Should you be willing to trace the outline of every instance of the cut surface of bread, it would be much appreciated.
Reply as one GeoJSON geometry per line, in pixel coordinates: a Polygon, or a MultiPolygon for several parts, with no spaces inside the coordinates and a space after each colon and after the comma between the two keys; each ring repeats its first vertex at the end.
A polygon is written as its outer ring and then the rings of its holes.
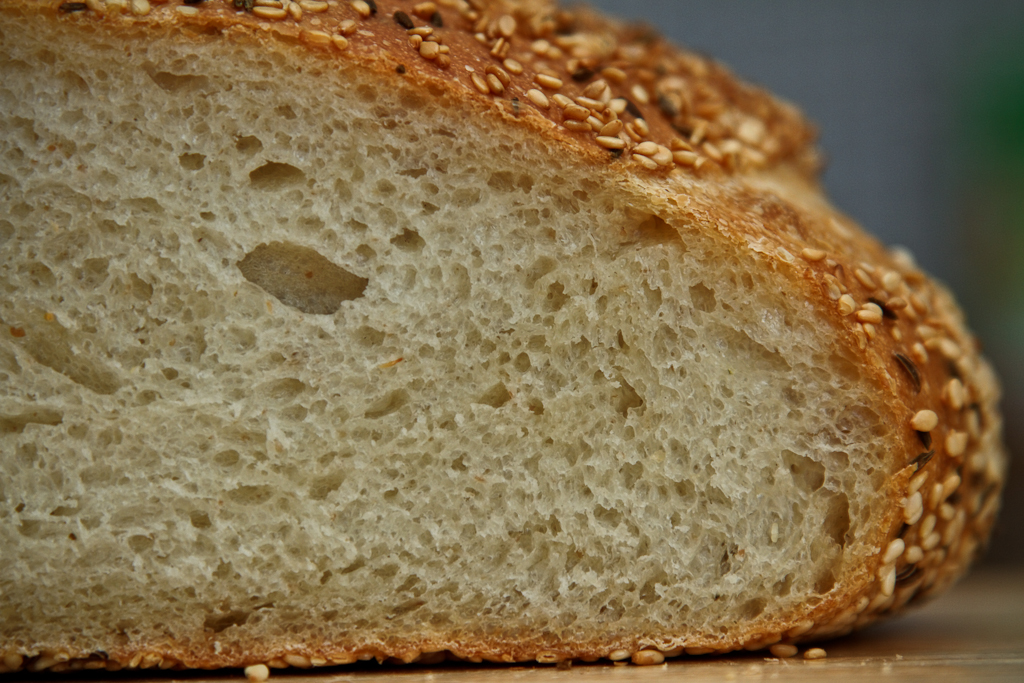
{"type": "Polygon", "coordinates": [[[996,385],[952,301],[902,254],[889,254],[828,205],[814,183],[809,131],[791,109],[731,80],[718,66],[655,45],[583,12],[577,35],[543,27],[568,20],[543,3],[404,3],[290,4],[285,16],[210,2],[197,6],[132,2],[124,15],[108,0],[83,8],[19,1],[0,9],[0,457],[0,667],[320,665],[377,657],[414,661],[444,650],[476,662],[624,658],[647,649],[668,654],[722,652],[842,634],[949,584],[965,569],[992,523],[1003,475],[996,385]],[[684,60],[714,74],[721,114],[695,106],[707,92],[684,80],[691,101],[645,79],[651,58],[684,60]],[[602,65],[572,57],[598,30],[624,41],[602,65]],[[681,105],[698,124],[679,124],[681,105]]]}

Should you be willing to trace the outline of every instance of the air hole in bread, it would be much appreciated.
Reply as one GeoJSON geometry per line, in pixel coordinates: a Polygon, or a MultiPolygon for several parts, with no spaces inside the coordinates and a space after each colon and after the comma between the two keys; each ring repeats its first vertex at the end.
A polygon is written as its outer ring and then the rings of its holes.
{"type": "Polygon", "coordinates": [[[193,92],[204,89],[208,84],[207,77],[185,74],[175,74],[164,71],[155,71],[153,66],[143,68],[157,86],[166,91],[174,93],[183,92],[193,92]]]}
{"type": "Polygon", "coordinates": [[[276,162],[268,162],[249,173],[250,182],[254,189],[265,191],[270,191],[287,189],[303,183],[306,179],[306,174],[300,169],[289,164],[276,162]]]}
{"type": "Polygon", "coordinates": [[[504,383],[499,382],[491,387],[481,396],[477,402],[481,404],[488,405],[494,408],[499,408],[509,401],[512,396],[504,383]]]}
{"type": "Polygon", "coordinates": [[[630,410],[636,409],[638,415],[643,415],[643,410],[644,400],[629,382],[628,383],[621,375],[618,379],[619,387],[614,390],[612,394],[612,398],[618,412],[624,417],[628,417],[630,410]]]}
{"type": "Polygon", "coordinates": [[[717,304],[714,291],[710,289],[700,282],[689,287],[691,302],[694,308],[703,312],[711,312],[715,310],[717,304]]]}
{"type": "Polygon", "coordinates": [[[246,156],[251,156],[257,153],[263,149],[262,141],[258,137],[252,136],[243,136],[236,139],[235,147],[238,152],[246,156]]]}
{"type": "Polygon", "coordinates": [[[419,233],[406,227],[401,234],[394,237],[389,242],[401,250],[411,252],[419,251],[424,247],[426,243],[419,233]]]}
{"type": "Polygon", "coordinates": [[[250,614],[248,611],[237,610],[221,614],[210,614],[204,621],[204,628],[208,631],[215,633],[219,633],[233,626],[240,626],[244,624],[248,621],[250,614]]]}
{"type": "Polygon", "coordinates": [[[823,486],[825,478],[825,469],[823,465],[809,458],[799,455],[788,450],[782,451],[783,461],[788,468],[795,484],[801,490],[807,493],[813,493],[823,486]]]}
{"type": "Polygon", "coordinates": [[[53,426],[60,424],[63,420],[63,412],[46,408],[37,408],[14,415],[0,415],[0,434],[22,433],[27,425],[34,424],[53,426]]]}
{"type": "Polygon", "coordinates": [[[283,303],[306,313],[328,315],[337,312],[342,303],[362,297],[368,283],[368,279],[360,277],[336,265],[314,250],[290,243],[274,242],[270,244],[261,244],[239,261],[238,266],[245,278],[263,289],[283,303]]]}
{"type": "Polygon", "coordinates": [[[196,153],[188,153],[178,156],[179,163],[185,170],[198,171],[204,167],[206,158],[205,155],[196,153]]]}
{"type": "Polygon", "coordinates": [[[364,414],[364,417],[371,419],[378,419],[391,414],[397,411],[409,402],[409,394],[404,390],[396,390],[379,399],[370,406],[364,414]]]}

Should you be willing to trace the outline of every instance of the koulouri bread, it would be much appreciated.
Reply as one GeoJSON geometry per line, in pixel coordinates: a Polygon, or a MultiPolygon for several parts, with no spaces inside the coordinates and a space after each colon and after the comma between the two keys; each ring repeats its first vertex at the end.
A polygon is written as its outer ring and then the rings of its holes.
{"type": "Polygon", "coordinates": [[[950,586],[979,552],[993,522],[1004,474],[997,383],[949,294],[919,270],[906,252],[887,250],[829,204],[819,188],[813,129],[793,107],[739,81],[714,61],[670,46],[652,32],[539,0],[4,1],[0,10],[0,670],[318,666],[366,660],[544,662],[665,658],[802,643],[842,635],[950,586]]]}

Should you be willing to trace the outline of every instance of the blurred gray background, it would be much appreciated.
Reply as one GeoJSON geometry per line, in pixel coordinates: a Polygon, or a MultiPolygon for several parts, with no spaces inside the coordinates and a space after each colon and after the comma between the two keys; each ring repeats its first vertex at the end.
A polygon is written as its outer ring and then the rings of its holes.
{"type": "Polygon", "coordinates": [[[745,80],[752,81],[797,104],[820,128],[820,144],[828,161],[823,183],[835,204],[889,244],[909,246],[924,269],[946,282],[955,292],[1003,381],[1007,440],[1014,462],[998,528],[985,561],[991,564],[1024,563],[1024,305],[1024,2],[1013,0],[862,2],[699,0],[592,0],[591,4],[620,17],[652,24],[676,43],[712,55],[745,80]]]}

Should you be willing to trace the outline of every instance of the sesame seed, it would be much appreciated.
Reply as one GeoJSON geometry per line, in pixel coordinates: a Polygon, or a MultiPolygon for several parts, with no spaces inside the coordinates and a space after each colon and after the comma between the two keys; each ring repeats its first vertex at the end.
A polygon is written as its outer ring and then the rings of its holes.
{"type": "Polygon", "coordinates": [[[605,110],[606,106],[603,102],[582,96],[575,99],[576,103],[593,111],[599,113],[605,110]]]}
{"type": "Polygon", "coordinates": [[[658,164],[649,157],[644,155],[638,154],[633,154],[631,158],[639,163],[649,170],[655,170],[658,168],[658,164]]]}
{"type": "Polygon", "coordinates": [[[905,549],[905,542],[901,539],[897,538],[890,542],[885,551],[882,561],[883,565],[887,565],[896,561],[903,553],[905,549]]]}
{"type": "Polygon", "coordinates": [[[914,476],[908,484],[908,496],[911,496],[915,493],[917,493],[926,481],[929,476],[927,472],[923,471],[914,476]]]}
{"type": "Polygon", "coordinates": [[[537,106],[544,109],[549,108],[550,102],[545,94],[539,90],[535,89],[531,89],[526,92],[528,98],[537,106]]]}
{"type": "Polygon", "coordinates": [[[892,271],[888,271],[882,278],[882,285],[885,290],[890,293],[894,293],[899,288],[902,283],[902,278],[899,273],[892,271]]]}
{"type": "Polygon", "coordinates": [[[841,296],[838,301],[838,305],[841,315],[846,316],[852,314],[856,309],[856,302],[851,295],[846,294],[841,296]]]}
{"type": "Polygon", "coordinates": [[[810,648],[804,652],[803,658],[809,660],[813,660],[822,659],[827,657],[827,653],[824,649],[820,648],[810,648]]]}
{"type": "Polygon", "coordinates": [[[495,76],[501,83],[503,87],[509,86],[511,82],[511,79],[507,72],[497,66],[492,64],[487,66],[485,69],[485,73],[495,76]]]}
{"type": "Polygon", "coordinates": [[[781,658],[789,658],[794,656],[798,653],[798,649],[795,645],[789,644],[778,643],[771,646],[769,650],[774,657],[781,658]]]}
{"type": "Polygon", "coordinates": [[[563,86],[563,82],[559,79],[546,74],[538,73],[534,79],[537,84],[544,88],[552,90],[558,90],[563,86]]]}
{"type": "Polygon", "coordinates": [[[394,21],[405,29],[412,29],[416,26],[407,13],[399,10],[394,12],[393,17],[394,21]]]}
{"type": "Polygon", "coordinates": [[[244,673],[247,679],[252,683],[262,683],[268,679],[270,675],[269,668],[264,664],[257,664],[246,667],[245,666],[244,673]]]}
{"type": "Polygon", "coordinates": [[[471,73],[471,81],[474,87],[482,94],[490,94],[490,89],[487,82],[483,77],[476,73],[471,73]]]}
{"type": "Polygon", "coordinates": [[[953,340],[946,338],[941,338],[938,342],[938,349],[947,360],[956,361],[962,356],[962,352],[959,346],[953,340]]]}
{"type": "Polygon", "coordinates": [[[929,432],[936,428],[938,424],[938,416],[933,410],[921,410],[916,413],[911,420],[911,425],[916,431],[923,432],[929,432]]]}
{"type": "Polygon", "coordinates": [[[855,268],[854,274],[858,281],[866,288],[870,290],[876,289],[877,287],[872,277],[862,268],[855,268]]]}
{"type": "Polygon", "coordinates": [[[650,100],[650,96],[646,89],[641,84],[634,84],[630,91],[631,95],[642,104],[649,104],[650,100]]]}
{"type": "Polygon", "coordinates": [[[608,659],[612,661],[621,661],[630,658],[631,653],[626,650],[622,649],[612,651],[608,656],[608,659]]]}
{"type": "Polygon", "coordinates": [[[289,665],[298,668],[310,668],[312,664],[308,657],[299,654],[289,653],[283,656],[282,659],[289,665]]]}
{"type": "Polygon", "coordinates": [[[647,123],[644,118],[637,118],[633,123],[637,131],[641,136],[646,137],[650,134],[650,131],[647,123]]]}
{"type": "Polygon", "coordinates": [[[546,40],[542,39],[538,39],[533,42],[530,47],[531,51],[539,56],[543,56],[551,47],[550,43],[546,40]]]}
{"type": "Polygon", "coordinates": [[[417,49],[421,46],[424,41],[421,35],[414,34],[410,36],[409,41],[410,45],[414,48],[417,49]]]}
{"type": "Polygon", "coordinates": [[[603,135],[596,138],[596,142],[601,146],[607,149],[613,149],[620,150],[625,147],[625,143],[620,137],[604,136],[603,135]]]}
{"type": "Polygon", "coordinates": [[[703,143],[702,148],[710,158],[717,162],[721,162],[724,160],[724,156],[718,147],[709,141],[703,143]]]}
{"type": "Polygon", "coordinates": [[[412,10],[415,15],[425,19],[430,17],[437,11],[437,5],[433,2],[422,2],[415,5],[412,10]]]}
{"type": "Polygon", "coordinates": [[[656,153],[651,157],[655,162],[662,166],[670,166],[673,162],[673,153],[665,146],[658,145],[656,153]]]}
{"type": "Polygon", "coordinates": [[[935,527],[937,520],[936,516],[933,513],[923,518],[918,534],[918,538],[930,536],[935,527]]]}
{"type": "Polygon", "coordinates": [[[923,497],[919,491],[906,499],[904,506],[904,520],[906,524],[911,525],[915,524],[920,518],[923,512],[923,497]]]}
{"type": "Polygon", "coordinates": [[[297,21],[301,21],[302,15],[302,8],[298,3],[294,2],[290,2],[287,7],[287,11],[291,16],[293,20],[297,21]]]}
{"type": "Polygon", "coordinates": [[[585,108],[574,104],[572,104],[564,109],[564,113],[568,118],[580,121],[584,121],[590,116],[590,112],[585,108]]]}
{"type": "Polygon", "coordinates": [[[929,356],[924,346],[919,341],[911,347],[911,353],[918,362],[925,365],[929,360],[929,356]]]}
{"type": "Polygon", "coordinates": [[[563,120],[563,125],[570,130],[577,132],[591,132],[591,128],[589,124],[585,122],[572,119],[563,120]]]}
{"type": "Polygon", "coordinates": [[[810,248],[804,248],[801,252],[801,257],[810,262],[814,262],[819,261],[825,258],[826,254],[824,251],[810,248]]]}
{"type": "Polygon", "coordinates": [[[881,593],[887,597],[892,595],[895,589],[896,575],[895,565],[887,568],[885,572],[881,577],[881,593]]]}
{"type": "Polygon", "coordinates": [[[496,95],[499,95],[503,93],[505,88],[500,79],[494,73],[488,73],[485,80],[490,92],[496,95]]]}
{"type": "Polygon", "coordinates": [[[957,411],[963,409],[965,398],[965,391],[962,383],[958,378],[953,378],[946,385],[943,395],[950,407],[957,411]]]}
{"type": "Polygon", "coordinates": [[[615,67],[608,67],[603,69],[601,73],[604,78],[614,83],[623,83],[627,77],[626,73],[620,69],[615,67]]]}
{"type": "Polygon", "coordinates": [[[284,9],[284,3],[280,0],[254,0],[254,6],[271,7],[282,9],[284,9]]]}
{"type": "Polygon", "coordinates": [[[504,37],[500,37],[497,41],[490,52],[491,55],[499,59],[504,59],[507,55],[510,48],[510,45],[504,37]]]}
{"type": "Polygon", "coordinates": [[[872,340],[876,337],[877,331],[873,323],[862,323],[863,329],[868,339],[868,340],[872,340]]]}
{"type": "Polygon", "coordinates": [[[673,152],[673,159],[677,164],[691,166],[695,164],[698,159],[698,155],[694,152],[683,150],[680,150],[673,152]]]}
{"type": "Polygon", "coordinates": [[[958,474],[953,473],[942,483],[942,494],[939,502],[944,502],[960,485],[962,480],[958,474]]]}
{"type": "Polygon", "coordinates": [[[319,13],[326,12],[329,7],[328,3],[320,0],[299,0],[299,4],[303,10],[313,13],[319,13]]]}
{"type": "Polygon", "coordinates": [[[152,10],[148,0],[131,0],[130,6],[132,14],[139,16],[146,15],[152,10]]]}
{"type": "Polygon", "coordinates": [[[621,120],[616,119],[603,126],[599,131],[601,136],[610,137],[616,136],[623,130],[623,124],[621,120]]]}
{"type": "Polygon", "coordinates": [[[604,122],[599,119],[596,116],[592,115],[587,118],[588,125],[596,132],[599,132],[604,125],[604,122]]]}
{"type": "Polygon", "coordinates": [[[523,73],[524,69],[523,65],[519,62],[513,59],[509,58],[504,60],[503,65],[508,71],[515,75],[519,75],[523,73]]]}
{"type": "Polygon", "coordinates": [[[353,20],[349,19],[343,21],[339,24],[338,28],[338,32],[344,35],[349,35],[355,32],[358,24],[353,20]]]}
{"type": "Polygon", "coordinates": [[[941,534],[938,532],[932,532],[921,541],[921,547],[923,551],[929,551],[935,548],[941,541],[941,534]]]}
{"type": "Polygon", "coordinates": [[[436,63],[440,68],[445,69],[449,68],[451,63],[451,59],[448,54],[447,46],[443,45],[441,47],[441,53],[437,59],[436,63]]]}
{"type": "Polygon", "coordinates": [[[966,432],[952,431],[947,435],[945,442],[946,452],[952,457],[956,458],[962,456],[966,449],[968,441],[968,435],[966,432]]]}
{"type": "Polygon", "coordinates": [[[858,321],[866,323],[878,324],[882,322],[883,316],[882,310],[877,304],[871,303],[865,303],[856,316],[858,321]]]}
{"type": "Polygon", "coordinates": [[[557,105],[564,109],[572,105],[573,103],[571,99],[559,93],[555,93],[551,98],[557,105]]]}
{"type": "Polygon", "coordinates": [[[326,32],[318,31],[302,31],[300,38],[305,42],[312,45],[323,46],[329,46],[332,42],[332,36],[326,32]]]}
{"type": "Polygon", "coordinates": [[[952,520],[955,515],[956,509],[952,505],[947,502],[940,505],[939,510],[939,517],[946,521],[952,520]]]}
{"type": "Polygon", "coordinates": [[[633,151],[636,154],[641,154],[645,156],[652,156],[658,152],[658,144],[651,142],[643,142],[635,147],[633,151]]]}
{"type": "Polygon", "coordinates": [[[353,0],[350,4],[353,9],[363,18],[368,18],[373,12],[369,4],[364,0],[353,0]]]}
{"type": "Polygon", "coordinates": [[[275,19],[273,20],[283,19],[288,15],[287,11],[283,9],[268,7],[254,7],[252,13],[256,16],[267,19],[275,19]]]}
{"type": "MultiPolygon", "coordinates": [[[[182,5],[175,8],[178,13],[187,16],[195,16],[199,14],[199,10],[197,8],[189,6],[182,5]]],[[[283,10],[279,10],[283,13],[279,18],[283,18],[286,14],[283,10]]],[[[253,13],[258,15],[256,11],[259,8],[254,8],[253,13]]]]}
{"type": "Polygon", "coordinates": [[[901,297],[895,297],[890,299],[886,302],[885,307],[893,311],[897,311],[905,309],[909,305],[907,301],[901,297]]]}
{"type": "Polygon", "coordinates": [[[665,659],[664,655],[658,650],[642,650],[633,654],[632,661],[635,665],[642,666],[648,666],[662,664],[665,659]]]}
{"type": "Polygon", "coordinates": [[[582,95],[588,98],[595,99],[599,98],[604,91],[608,86],[607,82],[602,79],[598,79],[589,84],[583,91],[582,95]]]}
{"type": "Polygon", "coordinates": [[[340,50],[345,50],[349,47],[349,42],[347,38],[342,35],[333,35],[332,38],[332,42],[335,47],[340,50]]]}
{"type": "Polygon", "coordinates": [[[413,35],[417,35],[423,38],[425,38],[432,35],[434,31],[433,27],[427,26],[423,26],[421,27],[416,27],[408,30],[407,34],[411,36],[413,35]]]}
{"type": "Polygon", "coordinates": [[[507,39],[513,36],[517,27],[517,22],[511,15],[504,15],[499,18],[497,25],[499,33],[507,39]]]}
{"type": "Polygon", "coordinates": [[[637,131],[636,127],[635,122],[631,122],[626,124],[625,129],[626,133],[633,141],[638,143],[643,140],[643,136],[637,131]]]}
{"type": "Polygon", "coordinates": [[[433,41],[423,41],[419,47],[419,54],[426,59],[431,60],[436,59],[440,53],[440,45],[433,41]]]}
{"type": "Polygon", "coordinates": [[[909,564],[915,564],[923,559],[924,553],[922,549],[918,546],[912,546],[906,549],[905,558],[909,564]]]}

